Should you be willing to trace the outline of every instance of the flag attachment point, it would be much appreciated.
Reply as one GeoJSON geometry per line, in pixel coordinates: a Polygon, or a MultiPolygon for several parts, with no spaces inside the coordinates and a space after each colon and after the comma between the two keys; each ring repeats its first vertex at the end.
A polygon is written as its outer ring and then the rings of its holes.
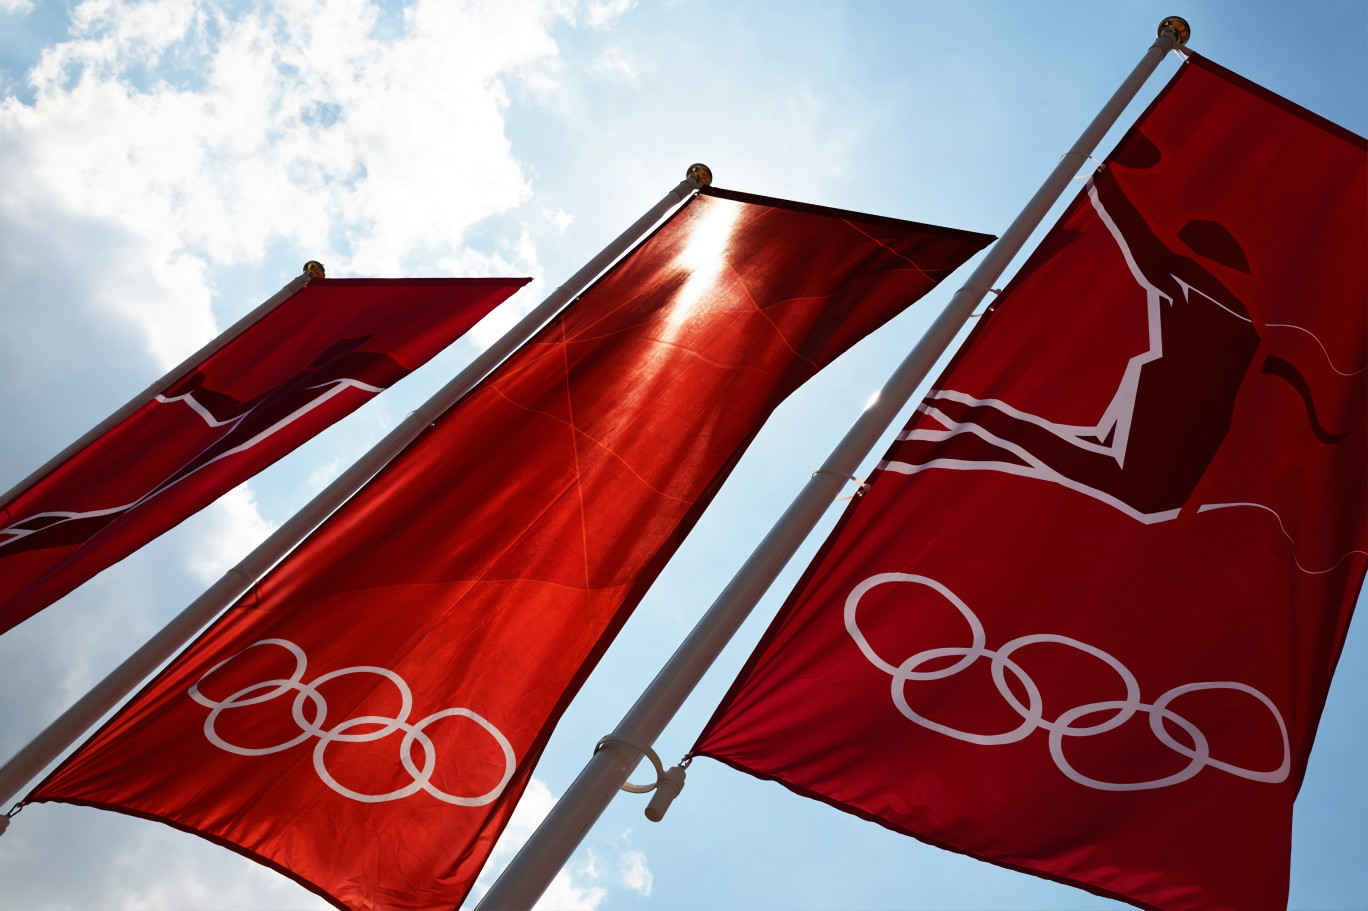
{"type": "Polygon", "coordinates": [[[835,477],[847,479],[856,483],[858,487],[855,494],[834,498],[838,501],[842,501],[849,500],[862,495],[869,486],[867,482],[860,480],[857,476],[850,474],[831,470],[823,468],[813,472],[812,475],[814,477],[820,474],[826,474],[835,477]]]}
{"type": "Polygon", "coordinates": [[[24,803],[17,803],[6,813],[0,816],[0,837],[7,831],[11,818],[16,815],[23,808],[24,803]]]}
{"type": "Polygon", "coordinates": [[[325,269],[322,263],[316,260],[308,260],[303,267],[303,272],[313,278],[321,279],[326,277],[325,273],[325,269]]]}
{"type": "Polygon", "coordinates": [[[706,164],[696,162],[688,167],[686,174],[686,178],[692,178],[698,180],[703,186],[708,186],[712,185],[713,175],[710,168],[706,164]]]}
{"type": "Polygon", "coordinates": [[[641,745],[621,737],[610,735],[599,740],[593,752],[597,753],[606,745],[612,743],[622,744],[638,752],[650,761],[656,770],[657,779],[654,784],[640,785],[624,782],[619,789],[629,793],[641,794],[655,792],[645,811],[646,817],[653,822],[661,821],[666,812],[685,784],[687,760],[666,771],[659,757],[651,747],[641,745]]]}

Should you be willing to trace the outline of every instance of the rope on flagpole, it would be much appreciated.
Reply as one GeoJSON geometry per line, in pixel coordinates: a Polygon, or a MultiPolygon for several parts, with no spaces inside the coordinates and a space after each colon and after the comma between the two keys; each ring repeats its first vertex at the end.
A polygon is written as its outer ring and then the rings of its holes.
{"type": "Polygon", "coordinates": [[[1157,39],[1099,112],[936,319],[806,485],[610,735],[477,905],[476,911],[508,911],[532,908],[641,759],[641,748],[627,744],[653,743],[826,511],[846,478],[856,471],[941,356],[949,348],[973,312],[1069,184],[1074,175],[1171,49],[1185,42],[1191,30],[1183,20],[1172,17],[1161,23],[1157,39]]]}

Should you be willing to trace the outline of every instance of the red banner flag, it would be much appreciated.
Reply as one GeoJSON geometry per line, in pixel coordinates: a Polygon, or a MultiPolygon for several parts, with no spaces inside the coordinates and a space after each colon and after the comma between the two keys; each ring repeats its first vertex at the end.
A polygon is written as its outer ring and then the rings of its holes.
{"type": "Polygon", "coordinates": [[[978,235],[710,189],[697,196],[444,416],[180,657],[29,797],[107,807],[184,827],[275,867],[340,906],[355,908],[451,908],[462,901],[506,822],[555,724],[588,672],[706,506],[765,419],[783,398],[856,341],[913,302],[992,238],[978,235]]]}
{"type": "Polygon", "coordinates": [[[320,432],[440,352],[530,279],[314,279],[122,421],[22,491],[0,510],[0,632],[10,629],[171,528],[320,432]]]}
{"type": "Polygon", "coordinates": [[[983,320],[874,473],[870,490],[849,507],[702,734],[694,751],[935,845],[1154,909],[1260,909],[1286,906],[1292,807],[1368,558],[1368,365],[1364,252],[1368,247],[1368,163],[1364,140],[1195,56],[1119,145],[983,320]]]}

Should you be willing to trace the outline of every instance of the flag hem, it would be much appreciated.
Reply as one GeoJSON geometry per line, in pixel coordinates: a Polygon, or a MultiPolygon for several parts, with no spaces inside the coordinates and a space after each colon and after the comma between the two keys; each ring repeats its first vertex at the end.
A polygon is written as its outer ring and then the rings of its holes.
{"type": "Polygon", "coordinates": [[[1217,63],[1194,52],[1188,57],[1189,61],[1250,94],[1300,119],[1363,150],[1368,151],[1368,140],[1335,122],[1304,107],[1224,67],[1217,63]]]}
{"type": "Polygon", "coordinates": [[[532,281],[532,277],[487,277],[469,278],[463,277],[399,278],[359,277],[357,278],[318,278],[310,281],[310,286],[329,286],[346,285],[355,287],[404,285],[408,287],[431,286],[437,287],[458,286],[472,287],[487,286],[493,287],[510,286],[522,287],[532,281]]]}
{"type": "Polygon", "coordinates": [[[732,190],[709,186],[701,189],[698,195],[763,206],[841,219],[886,225],[905,229],[910,228],[926,233],[949,237],[985,240],[981,248],[996,240],[998,236],[986,233],[923,223],[887,216],[876,215],[732,190]]]}

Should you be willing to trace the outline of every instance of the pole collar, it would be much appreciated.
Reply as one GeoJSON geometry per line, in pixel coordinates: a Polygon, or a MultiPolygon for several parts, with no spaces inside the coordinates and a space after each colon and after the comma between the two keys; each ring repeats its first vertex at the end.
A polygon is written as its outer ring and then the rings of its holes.
{"type": "Polygon", "coordinates": [[[812,478],[820,474],[824,474],[843,479],[847,479],[854,482],[859,486],[854,494],[849,496],[837,497],[837,501],[849,500],[863,495],[870,487],[869,483],[860,479],[853,475],[824,468],[819,468],[812,473],[812,478]]]}

